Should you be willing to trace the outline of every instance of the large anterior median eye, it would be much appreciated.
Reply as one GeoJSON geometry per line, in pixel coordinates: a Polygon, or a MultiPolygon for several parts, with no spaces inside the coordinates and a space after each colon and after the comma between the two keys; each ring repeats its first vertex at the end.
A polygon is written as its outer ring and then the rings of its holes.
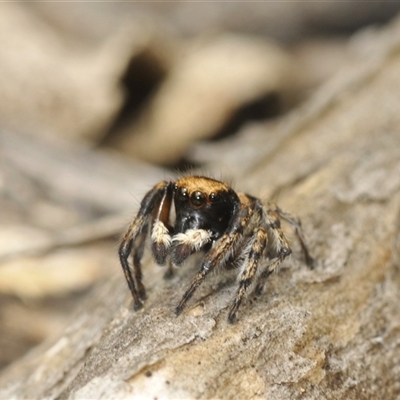
{"type": "Polygon", "coordinates": [[[192,193],[191,197],[191,201],[193,205],[198,206],[202,206],[206,201],[205,195],[201,192],[200,191],[196,191],[192,193]]]}

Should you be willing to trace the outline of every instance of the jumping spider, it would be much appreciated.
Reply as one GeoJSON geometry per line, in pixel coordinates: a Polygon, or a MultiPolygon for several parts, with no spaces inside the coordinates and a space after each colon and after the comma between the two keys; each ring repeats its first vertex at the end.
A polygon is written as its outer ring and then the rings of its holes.
{"type": "Polygon", "coordinates": [[[150,236],[152,255],[158,265],[169,264],[165,277],[173,276],[172,266],[180,266],[191,254],[201,251],[205,252],[201,267],[183,296],[176,309],[176,315],[180,314],[188,301],[210,272],[217,267],[223,267],[227,269],[240,268],[239,286],[228,316],[229,323],[235,322],[238,308],[256,281],[255,293],[260,294],[267,278],[291,252],[288,242],[281,228],[281,218],[293,226],[308,265],[312,266],[313,260],[307,249],[302,232],[300,221],[276,207],[271,206],[254,197],[244,193],[237,193],[225,183],[204,176],[187,176],[175,181],[163,181],[154,186],[144,197],[137,215],[130,225],[122,240],[119,250],[120,261],[128,284],[133,297],[135,310],[142,308],[146,294],[142,280],[141,261],[147,236],[150,236]],[[170,214],[172,202],[175,207],[175,223],[170,225],[170,214]],[[128,257],[133,252],[133,266],[129,266],[128,257]],[[265,264],[260,262],[264,259],[268,260],[265,264]]]}

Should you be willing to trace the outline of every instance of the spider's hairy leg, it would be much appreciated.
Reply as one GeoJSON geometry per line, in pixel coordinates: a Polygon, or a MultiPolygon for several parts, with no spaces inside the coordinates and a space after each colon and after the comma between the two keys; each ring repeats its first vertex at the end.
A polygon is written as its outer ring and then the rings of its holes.
{"type": "Polygon", "coordinates": [[[268,235],[271,240],[272,244],[275,244],[275,249],[271,249],[269,253],[272,257],[264,269],[259,278],[257,286],[255,290],[256,295],[260,295],[262,293],[266,280],[273,271],[290,255],[292,251],[284,234],[281,227],[279,216],[276,212],[269,209],[263,211],[264,217],[268,231],[268,235]]]}
{"type": "MultiPolygon", "coordinates": [[[[135,219],[130,225],[126,233],[123,238],[119,248],[119,254],[120,262],[124,272],[125,278],[127,282],[133,298],[134,302],[134,309],[137,310],[141,308],[142,304],[139,293],[138,288],[137,290],[131,267],[129,264],[128,259],[132,251],[133,245],[137,237],[140,233],[144,226],[148,223],[147,218],[143,215],[138,215],[135,219]]],[[[134,263],[133,268],[135,269],[134,274],[136,276],[141,275],[140,262],[134,263]]]]}
{"type": "Polygon", "coordinates": [[[145,293],[141,279],[142,275],[140,262],[141,256],[140,252],[136,254],[140,247],[143,247],[145,236],[144,234],[149,223],[149,216],[158,205],[164,189],[169,184],[166,182],[160,182],[146,194],[141,203],[141,205],[137,215],[128,228],[121,242],[119,249],[119,257],[123,271],[134,301],[134,309],[137,310],[143,307],[141,299],[140,292],[145,293]],[[135,249],[133,268],[133,274],[128,259],[133,249],[135,249]],[[139,280],[135,282],[135,278],[139,280]],[[141,244],[143,246],[137,246],[141,244]]]}
{"type": "Polygon", "coordinates": [[[265,284],[268,278],[273,272],[274,269],[271,269],[271,270],[267,268],[259,276],[257,285],[254,291],[255,296],[261,296],[263,293],[265,284]]]}
{"type": "Polygon", "coordinates": [[[206,254],[199,272],[195,276],[186,292],[184,294],[175,311],[178,316],[180,314],[188,301],[192,296],[195,291],[201,284],[207,275],[218,266],[224,265],[228,256],[242,243],[241,239],[243,232],[252,213],[252,211],[247,205],[241,205],[236,211],[228,228],[226,233],[217,241],[215,246],[206,254]]]}
{"type": "Polygon", "coordinates": [[[138,236],[134,244],[132,262],[133,260],[133,267],[134,279],[137,286],[137,290],[139,294],[139,298],[142,300],[146,300],[146,291],[142,281],[141,259],[142,259],[144,252],[144,247],[145,249],[144,243],[146,239],[148,230],[148,223],[143,228],[141,233],[138,236]]]}
{"type": "Polygon", "coordinates": [[[297,218],[288,213],[283,211],[276,206],[276,213],[284,220],[290,224],[293,228],[300,244],[307,266],[312,269],[314,266],[315,262],[308,249],[304,236],[302,228],[300,219],[297,218]]]}
{"type": "Polygon", "coordinates": [[[258,269],[259,262],[264,253],[268,240],[267,232],[262,228],[258,228],[254,234],[249,254],[245,262],[243,271],[240,278],[239,287],[235,298],[230,310],[228,317],[228,321],[233,324],[236,320],[236,315],[239,308],[254,280],[258,269]]]}

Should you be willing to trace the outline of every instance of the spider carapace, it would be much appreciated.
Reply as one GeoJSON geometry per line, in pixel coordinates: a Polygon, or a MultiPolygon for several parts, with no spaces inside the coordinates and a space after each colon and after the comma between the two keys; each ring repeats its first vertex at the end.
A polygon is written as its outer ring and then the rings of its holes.
{"type": "Polygon", "coordinates": [[[143,198],[137,215],[130,225],[122,240],[119,250],[119,255],[124,274],[133,297],[135,310],[142,308],[146,295],[142,279],[141,263],[146,239],[150,238],[152,255],[158,265],[168,265],[165,277],[173,276],[173,267],[180,266],[191,254],[201,251],[205,253],[200,267],[176,308],[176,314],[180,314],[190,298],[209,273],[219,267],[236,268],[239,272],[238,288],[230,309],[228,319],[231,323],[235,322],[238,309],[248,293],[254,288],[257,295],[261,293],[267,278],[291,252],[289,244],[281,228],[281,220],[285,220],[293,226],[308,265],[312,266],[313,262],[306,245],[299,220],[278,208],[247,194],[234,191],[228,184],[203,176],[187,176],[175,181],[163,181],[154,186],[143,198]],[[175,209],[175,220],[171,222],[171,210],[173,204],[175,209]],[[131,266],[128,259],[132,252],[133,258],[131,266]]]}

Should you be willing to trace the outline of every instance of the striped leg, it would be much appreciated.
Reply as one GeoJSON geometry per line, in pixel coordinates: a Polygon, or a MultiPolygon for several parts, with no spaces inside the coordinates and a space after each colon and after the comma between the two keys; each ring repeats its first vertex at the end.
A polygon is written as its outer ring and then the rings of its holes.
{"type": "Polygon", "coordinates": [[[133,267],[134,271],[132,271],[132,268],[129,264],[128,259],[132,251],[133,245],[136,239],[141,232],[148,223],[148,219],[143,215],[138,215],[129,227],[123,239],[119,248],[119,252],[120,262],[124,272],[125,278],[127,282],[133,298],[134,302],[134,309],[137,310],[142,308],[142,304],[139,293],[138,289],[136,287],[134,276],[141,276],[140,262],[133,262],[133,267]]]}
{"type": "Polygon", "coordinates": [[[290,224],[293,228],[300,244],[307,266],[312,269],[314,266],[315,261],[310,254],[306,243],[302,229],[301,222],[299,219],[286,212],[283,211],[277,207],[276,212],[281,218],[290,224]]]}
{"type": "Polygon", "coordinates": [[[276,269],[290,253],[287,254],[282,256],[276,257],[270,260],[266,267],[259,276],[257,285],[254,293],[255,293],[256,296],[260,296],[263,293],[265,284],[267,279],[276,269]]]}
{"type": "Polygon", "coordinates": [[[130,225],[122,240],[119,250],[119,257],[123,271],[134,301],[134,309],[137,310],[143,307],[141,296],[145,296],[145,291],[142,282],[142,275],[140,262],[142,253],[141,250],[145,237],[145,233],[148,228],[149,221],[148,214],[152,215],[153,210],[160,206],[161,199],[165,197],[165,192],[167,192],[171,186],[171,183],[165,182],[161,182],[148,192],[142,201],[137,215],[130,225]],[[135,250],[133,262],[133,267],[130,266],[128,259],[133,249],[135,250]]]}
{"type": "Polygon", "coordinates": [[[144,247],[145,249],[144,243],[147,237],[148,229],[148,225],[145,225],[141,233],[137,238],[134,244],[133,254],[132,258],[133,264],[133,268],[134,280],[136,284],[138,293],[141,300],[146,300],[146,291],[144,286],[142,282],[142,277],[141,260],[143,256],[144,252],[144,247]]]}
{"type": "Polygon", "coordinates": [[[184,294],[175,311],[178,316],[181,313],[187,302],[192,296],[195,291],[202,283],[208,274],[217,267],[224,265],[230,253],[235,251],[236,247],[240,245],[243,231],[252,213],[249,207],[243,205],[238,210],[233,218],[233,221],[225,234],[218,240],[216,244],[206,255],[199,272],[195,276],[186,292],[184,294]]]}
{"type": "Polygon", "coordinates": [[[272,257],[262,272],[259,278],[257,286],[255,290],[256,295],[260,295],[262,293],[265,283],[267,279],[276,269],[292,252],[280,225],[280,221],[278,213],[271,210],[267,210],[264,215],[267,224],[268,232],[270,238],[275,247],[272,253],[272,257]]]}
{"type": "Polygon", "coordinates": [[[257,272],[260,259],[262,257],[267,244],[268,240],[267,232],[263,229],[259,228],[255,233],[252,245],[250,251],[246,260],[242,274],[240,278],[239,287],[235,298],[230,310],[229,314],[228,319],[230,323],[234,323],[236,320],[236,315],[239,308],[249,289],[253,283],[257,272]]]}

